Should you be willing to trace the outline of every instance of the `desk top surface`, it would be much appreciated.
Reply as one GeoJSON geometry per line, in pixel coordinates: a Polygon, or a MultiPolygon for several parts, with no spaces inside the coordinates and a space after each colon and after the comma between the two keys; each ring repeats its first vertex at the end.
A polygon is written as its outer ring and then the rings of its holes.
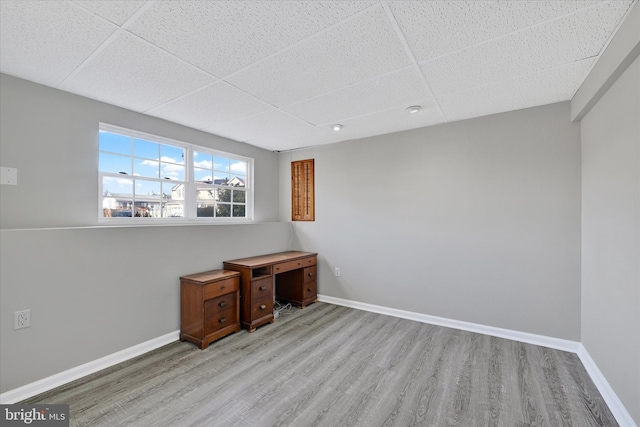
{"type": "Polygon", "coordinates": [[[212,270],[193,274],[179,277],[181,281],[186,281],[198,284],[206,284],[215,281],[239,276],[240,273],[233,271],[224,270],[216,269],[217,270],[212,270]]]}
{"type": "Polygon", "coordinates": [[[298,259],[316,255],[318,253],[297,251],[289,251],[285,252],[264,255],[233,260],[224,261],[224,264],[235,265],[252,268],[260,267],[298,259]]]}

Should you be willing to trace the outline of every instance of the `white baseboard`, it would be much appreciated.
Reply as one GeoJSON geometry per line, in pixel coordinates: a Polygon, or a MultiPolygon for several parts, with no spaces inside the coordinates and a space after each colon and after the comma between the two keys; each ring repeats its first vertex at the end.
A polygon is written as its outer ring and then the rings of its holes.
{"type": "Polygon", "coordinates": [[[322,295],[318,295],[319,301],[363,310],[421,322],[499,337],[565,351],[577,354],[598,390],[621,427],[638,427],[585,348],[582,343],[534,334],[482,325],[402,310],[322,295]]]}
{"type": "Polygon", "coordinates": [[[175,331],[142,343],[101,358],[26,385],[0,394],[0,404],[12,404],[60,386],[75,380],[133,358],[160,347],[179,340],[179,331],[175,331]]]}
{"type": "Polygon", "coordinates": [[[589,375],[621,427],[637,427],[637,425],[604,376],[595,363],[582,343],[581,342],[577,354],[583,364],[589,375]]]}
{"type": "Polygon", "coordinates": [[[414,312],[380,306],[322,295],[318,295],[319,301],[363,310],[426,323],[493,336],[570,352],[577,353],[580,343],[578,342],[529,333],[495,327],[423,314],[414,312]]]}

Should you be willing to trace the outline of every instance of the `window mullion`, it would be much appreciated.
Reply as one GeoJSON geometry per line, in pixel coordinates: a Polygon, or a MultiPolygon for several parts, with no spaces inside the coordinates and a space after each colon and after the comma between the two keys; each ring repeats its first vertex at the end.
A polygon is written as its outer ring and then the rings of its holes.
{"type": "Polygon", "coordinates": [[[136,183],[134,172],[135,159],[134,152],[134,137],[130,135],[129,139],[130,143],[130,171],[131,175],[127,177],[129,177],[133,182],[131,206],[131,215],[132,219],[135,217],[136,183]]]}
{"type": "Polygon", "coordinates": [[[193,163],[193,148],[188,146],[185,152],[185,191],[184,204],[185,218],[188,220],[192,220],[195,216],[195,211],[194,211],[197,201],[197,194],[195,194],[193,163]]]}

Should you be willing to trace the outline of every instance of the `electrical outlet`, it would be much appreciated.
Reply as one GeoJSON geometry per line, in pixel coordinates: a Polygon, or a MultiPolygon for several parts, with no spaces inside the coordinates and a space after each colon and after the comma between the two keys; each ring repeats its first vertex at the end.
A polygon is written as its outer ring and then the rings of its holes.
{"type": "Polygon", "coordinates": [[[337,277],[341,275],[340,270],[340,268],[336,267],[335,268],[335,276],[337,277]]]}
{"type": "Polygon", "coordinates": [[[0,167],[0,184],[9,185],[17,185],[17,169],[15,168],[4,167],[0,167]]]}
{"type": "Polygon", "coordinates": [[[14,313],[14,330],[30,327],[30,309],[26,310],[16,311],[14,313]]]}

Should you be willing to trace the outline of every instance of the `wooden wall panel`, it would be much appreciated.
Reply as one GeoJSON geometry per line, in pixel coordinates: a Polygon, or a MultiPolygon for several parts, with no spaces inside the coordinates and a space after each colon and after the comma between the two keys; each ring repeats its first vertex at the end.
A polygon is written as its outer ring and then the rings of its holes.
{"type": "Polygon", "coordinates": [[[292,221],[315,221],[314,182],[314,159],[308,159],[306,160],[294,161],[291,163],[292,213],[292,221]]]}

